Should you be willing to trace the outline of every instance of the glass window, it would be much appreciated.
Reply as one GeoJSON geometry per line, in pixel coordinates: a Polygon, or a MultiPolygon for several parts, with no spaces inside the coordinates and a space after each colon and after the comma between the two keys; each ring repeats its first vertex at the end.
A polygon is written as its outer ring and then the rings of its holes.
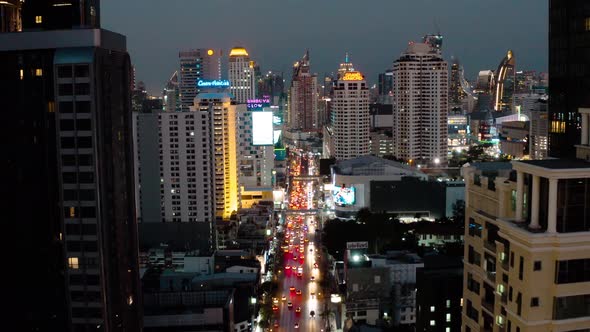
{"type": "Polygon", "coordinates": [[[65,66],[59,66],[57,72],[59,78],[71,78],[72,76],[72,67],[69,65],[65,66]]]}
{"type": "Polygon", "coordinates": [[[90,87],[89,83],[77,83],[75,86],[75,94],[78,95],[89,95],[90,93],[90,87]]]}
{"type": "Polygon", "coordinates": [[[558,320],[563,319],[575,318],[579,317],[590,316],[590,294],[586,294],[582,295],[578,295],[562,297],[555,298],[554,311],[554,319],[558,320]]]}
{"type": "Polygon", "coordinates": [[[58,92],[60,96],[71,96],[73,92],[73,88],[72,84],[59,84],[58,88],[58,92]]]}
{"type": "Polygon", "coordinates": [[[73,103],[69,101],[65,102],[59,102],[59,112],[62,113],[72,113],[73,111],[73,103]]]}
{"type": "Polygon", "coordinates": [[[79,269],[79,262],[78,257],[69,257],[68,260],[68,267],[71,269],[79,269]]]}
{"type": "Polygon", "coordinates": [[[78,77],[88,77],[89,75],[89,66],[87,65],[76,65],[75,68],[75,76],[78,77]]]}

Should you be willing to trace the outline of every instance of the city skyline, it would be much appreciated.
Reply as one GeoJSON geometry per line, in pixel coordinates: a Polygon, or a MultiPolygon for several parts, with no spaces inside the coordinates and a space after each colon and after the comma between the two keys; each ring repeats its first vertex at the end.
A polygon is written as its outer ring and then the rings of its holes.
{"type": "Polygon", "coordinates": [[[453,56],[459,58],[464,66],[467,78],[472,81],[479,70],[495,68],[508,49],[512,49],[518,58],[517,69],[547,71],[547,5],[540,6],[536,0],[511,1],[502,0],[491,3],[475,3],[465,0],[441,3],[426,0],[404,3],[380,1],[369,6],[350,0],[340,1],[337,9],[332,2],[313,3],[309,0],[278,2],[263,0],[248,4],[232,0],[213,2],[164,2],[131,0],[120,3],[106,2],[102,4],[104,28],[128,35],[130,53],[136,68],[137,80],[145,82],[149,93],[159,95],[171,74],[178,69],[177,58],[179,49],[206,48],[223,49],[226,53],[235,45],[245,46],[264,72],[270,70],[283,72],[288,82],[292,65],[309,48],[313,59],[313,71],[319,75],[335,71],[347,51],[360,71],[365,73],[371,85],[376,83],[378,73],[384,72],[403,51],[409,41],[419,41],[424,34],[440,32],[444,36],[443,55],[447,61],[453,56]],[[341,26],[331,20],[338,16],[341,21],[356,24],[356,29],[349,29],[346,34],[341,33],[341,26]],[[481,21],[488,15],[490,19],[501,13],[502,24],[495,23],[493,30],[481,21]],[[128,14],[142,5],[142,16],[136,16],[130,21],[128,14]],[[155,22],[167,22],[158,28],[152,28],[155,22]],[[210,15],[195,15],[200,11],[216,14],[210,15]],[[279,48],[275,47],[286,40],[290,42],[279,48]],[[268,29],[269,25],[280,28],[268,29]],[[305,21],[298,19],[304,15],[305,21]],[[239,23],[242,18],[246,24],[239,23]]]}

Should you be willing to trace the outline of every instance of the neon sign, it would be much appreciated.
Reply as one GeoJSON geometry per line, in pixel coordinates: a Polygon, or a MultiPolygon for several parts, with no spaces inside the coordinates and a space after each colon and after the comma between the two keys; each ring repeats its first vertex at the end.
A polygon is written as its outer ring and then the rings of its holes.
{"type": "Polygon", "coordinates": [[[364,79],[363,75],[359,72],[348,72],[343,75],[342,80],[347,81],[360,81],[364,80],[364,79]]]}
{"type": "Polygon", "coordinates": [[[270,105],[270,97],[268,96],[263,96],[263,98],[259,99],[248,99],[247,102],[247,108],[251,110],[259,110],[270,105]]]}
{"type": "Polygon", "coordinates": [[[230,81],[228,80],[204,80],[202,79],[197,81],[197,87],[202,88],[226,88],[230,87],[230,81]]]}

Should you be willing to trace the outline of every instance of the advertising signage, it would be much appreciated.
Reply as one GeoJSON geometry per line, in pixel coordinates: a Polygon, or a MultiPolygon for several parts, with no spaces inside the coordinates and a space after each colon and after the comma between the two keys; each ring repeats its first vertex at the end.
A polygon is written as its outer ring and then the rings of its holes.
{"type": "Polygon", "coordinates": [[[272,112],[258,111],[260,112],[252,112],[252,145],[258,146],[263,145],[274,145],[274,134],[273,121],[272,123],[273,116],[272,112]]]}
{"type": "Polygon", "coordinates": [[[351,206],[355,204],[355,187],[349,186],[351,187],[338,186],[334,185],[332,191],[333,201],[336,206],[342,207],[351,206]]]}
{"type": "Polygon", "coordinates": [[[347,242],[347,248],[348,250],[361,249],[368,249],[368,242],[360,241],[358,242],[347,242]]]}
{"type": "Polygon", "coordinates": [[[230,86],[230,81],[228,80],[213,80],[201,79],[197,81],[197,87],[200,88],[229,88],[230,86]]]}
{"type": "Polygon", "coordinates": [[[270,105],[270,97],[268,96],[263,96],[263,98],[257,99],[248,99],[247,102],[247,108],[250,110],[261,110],[265,107],[269,107],[270,105]]]}

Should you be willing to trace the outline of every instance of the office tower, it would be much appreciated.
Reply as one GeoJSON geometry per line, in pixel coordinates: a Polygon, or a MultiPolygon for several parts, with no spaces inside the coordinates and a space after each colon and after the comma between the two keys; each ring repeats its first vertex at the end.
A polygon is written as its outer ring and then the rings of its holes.
{"type": "MultiPolygon", "coordinates": [[[[463,170],[466,186],[465,250],[463,304],[463,331],[582,331],[590,326],[590,314],[587,301],[589,290],[587,284],[590,279],[587,267],[590,262],[590,253],[585,249],[589,243],[588,230],[590,226],[590,163],[586,160],[548,159],[544,160],[514,161],[510,163],[477,163],[463,170]]],[[[578,112],[587,118],[582,129],[586,141],[590,132],[589,119],[590,110],[582,109],[578,112]]],[[[590,151],[587,140],[585,145],[578,145],[579,156],[590,151]]]]}
{"type": "Polygon", "coordinates": [[[529,155],[531,159],[545,159],[548,155],[548,118],[547,105],[545,100],[545,104],[538,108],[531,110],[529,117],[530,122],[529,145],[529,155]]]}
{"type": "Polygon", "coordinates": [[[366,155],[370,154],[369,127],[369,93],[365,78],[360,72],[352,70],[352,63],[349,62],[347,56],[340,76],[334,83],[331,110],[331,115],[328,140],[330,140],[329,154],[339,160],[344,160],[366,155]]]}
{"type": "Polygon", "coordinates": [[[549,7],[549,113],[549,153],[550,157],[572,158],[576,155],[574,145],[578,143],[580,139],[581,116],[578,112],[579,107],[590,107],[590,55],[590,40],[587,36],[590,32],[590,8],[586,0],[573,0],[567,1],[549,0],[549,7]]]}
{"type": "Polygon", "coordinates": [[[9,32],[16,32],[22,30],[22,19],[21,10],[22,0],[8,0],[0,2],[0,33],[9,32]]]}
{"type": "Polygon", "coordinates": [[[447,125],[448,103],[448,71],[447,64],[440,55],[440,51],[428,44],[422,43],[411,43],[399,59],[395,61],[393,66],[394,80],[393,140],[394,144],[393,150],[396,157],[421,165],[447,165],[447,141],[448,129],[447,125]]]}
{"type": "Polygon", "coordinates": [[[23,10],[24,32],[0,34],[0,94],[5,112],[1,127],[3,156],[0,166],[1,173],[5,175],[2,187],[4,218],[16,221],[9,224],[7,230],[13,238],[11,250],[18,254],[6,264],[19,273],[8,273],[7,326],[18,326],[18,330],[59,331],[133,331],[140,331],[142,323],[137,254],[137,229],[134,206],[133,158],[132,152],[130,82],[131,67],[124,36],[98,28],[98,2],[78,2],[66,8],[48,8],[44,5],[53,1],[26,1],[23,10]],[[31,27],[30,17],[39,16],[39,27],[31,27]],[[94,24],[86,24],[88,11],[92,13],[94,24]],[[90,9],[82,11],[79,6],[90,9]]]}
{"type": "Polygon", "coordinates": [[[77,28],[100,28],[100,0],[87,0],[73,1],[51,0],[28,0],[26,1],[20,1],[23,3],[22,16],[22,25],[24,30],[57,30],[77,28]]]}
{"type": "Polygon", "coordinates": [[[389,69],[384,73],[380,73],[378,77],[378,103],[392,104],[393,84],[393,70],[389,69]]]}
{"type": "Polygon", "coordinates": [[[318,108],[317,75],[310,72],[310,63],[309,52],[308,49],[300,61],[295,62],[293,68],[293,72],[289,96],[288,126],[290,130],[309,132],[320,130],[318,115],[318,108]]]}
{"type": "Polygon", "coordinates": [[[503,111],[508,110],[513,111],[513,98],[516,88],[516,78],[515,57],[512,51],[509,50],[499,66],[495,76],[494,91],[494,111],[503,111]]]}
{"type": "Polygon", "coordinates": [[[221,52],[211,49],[197,49],[179,52],[180,69],[179,76],[179,83],[180,111],[188,111],[193,104],[194,98],[199,92],[198,81],[203,79],[216,80],[221,79],[221,52]]]}
{"type": "Polygon", "coordinates": [[[180,110],[180,103],[179,105],[180,100],[179,95],[180,93],[178,79],[178,72],[176,71],[171,77],[168,81],[164,89],[162,94],[163,102],[163,111],[168,112],[174,112],[180,110]]]}
{"type": "Polygon", "coordinates": [[[463,69],[458,59],[454,58],[452,60],[450,75],[449,97],[450,109],[460,109],[463,99],[466,98],[466,94],[463,88],[462,84],[462,80],[464,80],[463,73],[463,69]]]}
{"type": "Polygon", "coordinates": [[[235,47],[230,51],[229,58],[229,73],[228,77],[230,81],[230,91],[237,103],[246,103],[248,99],[254,99],[256,95],[255,87],[256,85],[256,78],[254,69],[255,65],[254,61],[251,61],[245,48],[241,47],[235,47]]]}
{"type": "Polygon", "coordinates": [[[214,193],[213,201],[215,217],[218,219],[229,220],[230,216],[240,208],[240,195],[238,179],[237,132],[237,114],[244,111],[247,105],[237,105],[231,100],[231,96],[226,93],[201,93],[195,99],[195,103],[190,112],[200,114],[201,120],[195,123],[195,136],[200,135],[196,131],[209,131],[208,138],[202,144],[200,139],[195,138],[195,153],[204,155],[198,158],[197,162],[201,161],[205,163],[206,158],[209,158],[209,165],[203,165],[203,174],[208,174],[204,180],[201,175],[195,174],[204,181],[211,181],[212,188],[196,187],[205,194],[214,193]]]}
{"type": "Polygon", "coordinates": [[[256,98],[261,99],[266,96],[270,97],[270,103],[273,105],[279,105],[280,103],[279,99],[284,98],[284,81],[282,72],[267,71],[258,81],[256,92],[256,98]]]}

